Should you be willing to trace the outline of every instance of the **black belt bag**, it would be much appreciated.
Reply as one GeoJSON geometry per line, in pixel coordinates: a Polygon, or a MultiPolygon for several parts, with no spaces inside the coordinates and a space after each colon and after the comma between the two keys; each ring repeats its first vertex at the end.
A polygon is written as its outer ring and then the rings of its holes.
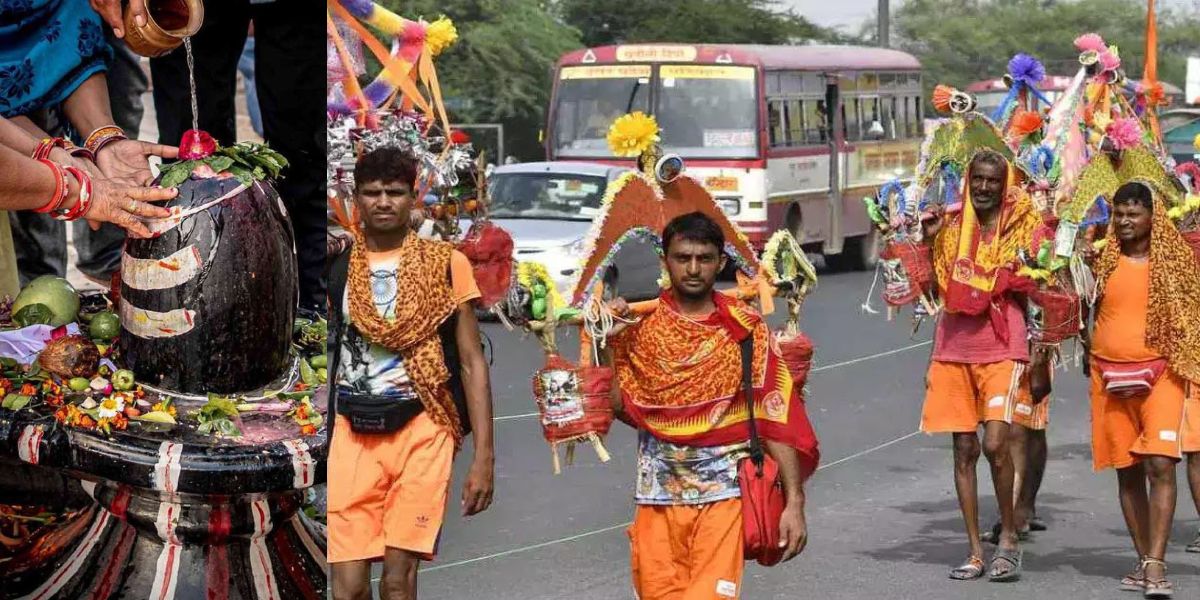
{"type": "Polygon", "coordinates": [[[393,433],[401,429],[425,409],[418,398],[404,398],[346,393],[338,393],[336,406],[338,414],[347,418],[353,432],[364,434],[384,434],[393,433]]]}

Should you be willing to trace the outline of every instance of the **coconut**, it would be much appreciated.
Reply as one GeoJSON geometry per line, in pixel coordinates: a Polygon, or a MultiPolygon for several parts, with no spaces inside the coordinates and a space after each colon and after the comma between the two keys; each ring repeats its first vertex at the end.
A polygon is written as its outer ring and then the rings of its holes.
{"type": "Polygon", "coordinates": [[[63,378],[90,377],[97,372],[100,354],[95,344],[83,336],[75,335],[62,337],[49,342],[38,358],[38,363],[42,368],[63,378]]]}

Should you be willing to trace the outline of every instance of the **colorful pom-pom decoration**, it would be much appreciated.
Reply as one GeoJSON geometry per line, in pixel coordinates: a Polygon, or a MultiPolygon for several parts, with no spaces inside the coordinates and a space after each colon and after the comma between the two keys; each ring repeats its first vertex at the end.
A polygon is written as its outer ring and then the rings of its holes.
{"type": "Polygon", "coordinates": [[[939,84],[933,89],[931,101],[935,109],[941,113],[951,113],[951,102],[955,89],[949,86],[943,84],[939,84]]]}
{"type": "Polygon", "coordinates": [[[621,116],[611,125],[607,135],[608,144],[614,155],[621,157],[636,157],[640,155],[659,141],[659,127],[654,117],[647,115],[639,110],[632,113],[621,116]]]}
{"type": "Polygon", "coordinates": [[[1090,51],[1098,53],[1102,52],[1108,47],[1101,36],[1095,33],[1088,33],[1075,38],[1074,43],[1075,47],[1081,52],[1085,52],[1090,51]]]}
{"type": "Polygon", "coordinates": [[[427,25],[425,35],[425,46],[431,56],[436,57],[458,40],[458,33],[456,27],[449,18],[442,16],[442,17],[427,25]]]}
{"type": "Polygon", "coordinates": [[[1112,143],[1115,150],[1123,150],[1137,146],[1141,142],[1142,134],[1141,128],[1137,119],[1133,117],[1126,117],[1117,119],[1110,123],[1106,129],[1105,134],[1112,143]]]}

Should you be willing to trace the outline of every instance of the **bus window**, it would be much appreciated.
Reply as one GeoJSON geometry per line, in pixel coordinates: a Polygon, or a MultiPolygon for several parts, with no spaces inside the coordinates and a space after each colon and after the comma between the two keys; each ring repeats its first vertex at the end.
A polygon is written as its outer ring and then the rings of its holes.
{"type": "Polygon", "coordinates": [[[784,107],[783,101],[771,101],[768,105],[768,115],[770,138],[769,144],[773,147],[787,146],[787,140],[785,136],[784,107]]]}
{"type": "Polygon", "coordinates": [[[684,157],[751,158],[757,156],[758,101],[755,68],[743,66],[705,65],[662,65],[660,69],[655,114],[662,128],[661,141],[664,151],[677,153],[684,157]]]}
{"type": "Polygon", "coordinates": [[[602,157],[611,156],[606,139],[607,129],[615,119],[628,112],[649,110],[650,67],[642,65],[598,65],[594,66],[568,67],[561,69],[555,110],[554,141],[557,153],[578,156],[602,157]]]}
{"type": "Polygon", "coordinates": [[[828,114],[824,100],[806,100],[804,103],[805,115],[805,131],[804,140],[810,144],[823,144],[828,142],[827,135],[827,126],[826,121],[828,114]]]}
{"type": "Polygon", "coordinates": [[[880,107],[881,100],[878,96],[873,97],[866,97],[860,98],[861,115],[862,117],[860,125],[863,129],[863,140],[878,140],[883,139],[886,135],[883,118],[880,107]]]}
{"type": "Polygon", "coordinates": [[[896,111],[898,99],[894,96],[887,96],[882,98],[882,124],[885,138],[891,140],[897,139],[896,111]]]}
{"type": "Polygon", "coordinates": [[[788,129],[788,138],[790,146],[802,146],[807,142],[805,134],[803,106],[803,100],[788,100],[787,105],[788,129]]]}

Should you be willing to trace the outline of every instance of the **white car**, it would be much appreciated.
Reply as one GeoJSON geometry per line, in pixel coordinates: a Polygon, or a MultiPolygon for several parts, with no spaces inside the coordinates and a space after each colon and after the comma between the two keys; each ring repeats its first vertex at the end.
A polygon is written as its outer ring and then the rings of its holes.
{"type": "MultiPolygon", "coordinates": [[[[597,216],[608,185],[623,173],[628,172],[628,168],[581,162],[530,162],[495,167],[488,180],[489,212],[492,220],[512,235],[516,261],[534,261],[544,264],[558,289],[569,302],[573,284],[581,267],[583,239],[597,216]]],[[[607,283],[616,287],[619,294],[628,299],[644,299],[659,295],[658,280],[661,270],[658,254],[650,242],[630,240],[618,252],[605,276],[607,283]]]]}

